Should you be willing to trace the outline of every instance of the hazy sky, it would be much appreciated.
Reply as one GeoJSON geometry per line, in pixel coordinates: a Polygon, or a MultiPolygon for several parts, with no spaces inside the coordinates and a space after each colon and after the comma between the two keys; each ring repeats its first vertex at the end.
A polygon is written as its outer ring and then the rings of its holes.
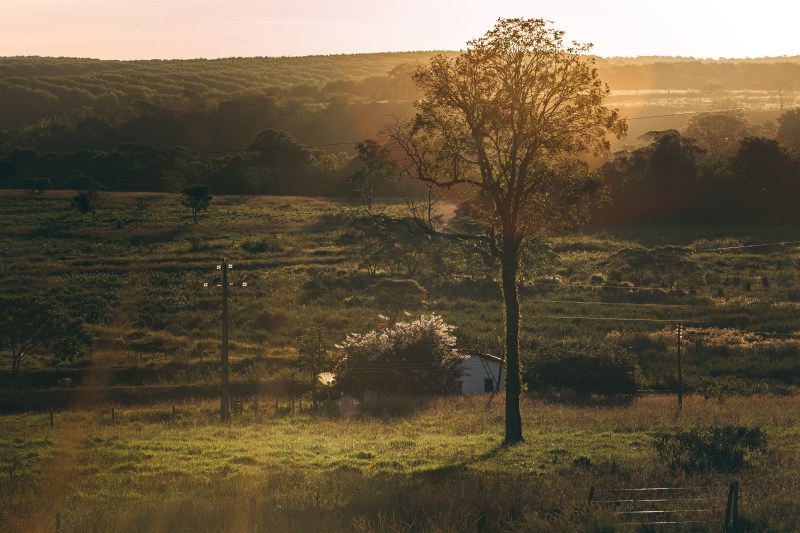
{"type": "Polygon", "coordinates": [[[568,39],[595,43],[594,53],[604,56],[675,55],[702,57],[756,57],[800,54],[800,38],[797,33],[800,0],[637,0],[460,0],[410,0],[403,2],[369,0],[0,0],[4,24],[0,36],[0,56],[29,55],[128,59],[298,55],[418,50],[462,50],[466,41],[484,34],[498,17],[543,18],[554,21],[554,27],[566,31],[568,39]]]}

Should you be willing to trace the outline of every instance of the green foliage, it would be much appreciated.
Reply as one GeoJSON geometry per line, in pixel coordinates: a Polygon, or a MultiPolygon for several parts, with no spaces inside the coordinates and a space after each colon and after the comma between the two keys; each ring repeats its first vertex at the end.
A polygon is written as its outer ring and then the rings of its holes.
{"type": "Polygon", "coordinates": [[[407,217],[398,218],[381,213],[353,217],[350,226],[350,230],[340,236],[337,242],[342,245],[351,246],[360,259],[359,268],[365,269],[370,275],[375,276],[381,270],[388,270],[392,275],[403,274],[410,277],[419,273],[425,265],[435,258],[436,248],[425,228],[418,219],[407,217]]]}
{"type": "Polygon", "coordinates": [[[36,351],[48,351],[56,360],[70,360],[85,353],[92,341],[82,322],[70,317],[56,306],[31,297],[3,297],[0,301],[2,312],[0,316],[0,346],[11,351],[12,375],[17,377],[22,360],[36,351]]]}
{"type": "Polygon", "coordinates": [[[621,274],[623,279],[631,281],[639,286],[646,285],[671,289],[677,285],[687,288],[700,282],[700,269],[696,262],[691,257],[691,251],[687,248],[675,246],[658,246],[651,249],[639,248],[625,248],[613,254],[604,262],[604,266],[611,271],[621,274]]]}
{"type": "Polygon", "coordinates": [[[701,113],[692,116],[688,121],[685,132],[685,136],[693,139],[697,142],[697,146],[705,151],[705,155],[712,161],[731,156],[736,150],[741,140],[746,136],[750,134],[751,130],[742,111],[722,111],[724,112],[701,113]]]}
{"type": "Polygon", "coordinates": [[[800,107],[784,112],[777,120],[779,125],[776,138],[780,143],[789,148],[800,151],[800,107]]]}
{"type": "Polygon", "coordinates": [[[72,200],[71,206],[83,214],[90,214],[94,215],[96,212],[98,200],[98,194],[96,190],[92,189],[78,193],[72,200]]]}
{"type": "Polygon", "coordinates": [[[639,388],[636,365],[632,356],[625,350],[611,343],[595,343],[588,345],[572,340],[568,340],[548,345],[540,346],[527,358],[523,360],[522,371],[522,379],[530,391],[549,391],[563,389],[572,389],[582,398],[595,394],[611,396],[623,395],[628,396],[634,395],[639,388]]]}
{"type": "Polygon", "coordinates": [[[672,470],[683,470],[686,474],[690,474],[709,470],[730,473],[736,472],[744,466],[747,454],[764,451],[767,446],[766,434],[758,427],[751,428],[744,426],[727,425],[720,427],[694,428],[687,431],[683,430],[672,433],[659,434],[652,443],[662,461],[672,470]]]}
{"type": "Polygon", "coordinates": [[[313,323],[305,326],[301,332],[297,342],[298,363],[310,387],[313,404],[316,408],[317,394],[319,380],[318,376],[324,372],[328,372],[333,369],[335,362],[331,352],[331,345],[326,338],[323,328],[317,324],[313,323]]]}
{"type": "Polygon", "coordinates": [[[459,365],[464,358],[455,349],[456,340],[452,333],[453,327],[445,323],[441,317],[432,314],[408,323],[402,322],[390,326],[379,324],[382,329],[372,331],[364,335],[352,333],[336,347],[341,353],[337,367],[337,385],[343,391],[361,396],[367,391],[379,394],[427,394],[442,395],[456,392],[461,371],[459,365]]]}
{"type": "Polygon", "coordinates": [[[604,164],[601,170],[609,187],[612,203],[603,207],[594,218],[605,223],[651,220],[686,209],[692,202],[696,194],[701,167],[700,157],[705,153],[692,138],[683,137],[677,130],[649,131],[643,137],[650,144],[630,151],[622,151],[615,154],[613,160],[604,164]]]}
{"type": "MultiPolygon", "coordinates": [[[[721,122],[701,125],[706,128],[716,127],[724,131],[706,132],[705,137],[716,135],[715,139],[701,142],[723,145],[709,147],[709,156],[714,151],[713,161],[704,160],[705,151],[697,145],[695,139],[683,137],[675,130],[649,132],[646,137],[650,145],[616,153],[614,160],[603,165],[602,171],[609,186],[612,203],[595,214],[595,222],[610,223],[665,219],[707,223],[727,223],[738,221],[760,224],[790,223],[797,220],[798,213],[791,201],[800,191],[800,157],[773,139],[751,135],[759,132],[742,124],[727,124],[741,119],[726,116],[721,122]],[[730,144],[729,136],[740,138],[735,144],[730,144]],[[725,132],[727,127],[738,130],[725,132]]],[[[693,123],[694,130],[701,126],[693,123]]]]}
{"type": "Polygon", "coordinates": [[[382,184],[398,177],[401,171],[391,158],[388,150],[376,141],[370,139],[356,144],[357,156],[360,167],[347,178],[352,192],[366,201],[368,210],[371,210],[376,191],[382,184]]]}
{"type": "Polygon", "coordinates": [[[212,197],[209,193],[209,186],[194,186],[192,187],[188,187],[183,190],[183,196],[181,200],[182,205],[191,209],[194,223],[196,224],[199,212],[207,210],[212,198],[212,197]]]}

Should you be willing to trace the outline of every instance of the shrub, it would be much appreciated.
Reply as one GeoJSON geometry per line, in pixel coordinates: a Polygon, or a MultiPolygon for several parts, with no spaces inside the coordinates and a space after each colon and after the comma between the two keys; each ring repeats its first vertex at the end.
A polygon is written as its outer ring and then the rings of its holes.
{"type": "Polygon", "coordinates": [[[662,461],[673,470],[681,469],[688,473],[706,470],[713,470],[730,473],[737,471],[743,466],[747,452],[763,451],[767,445],[766,436],[759,427],[751,428],[744,426],[727,425],[722,427],[696,428],[686,431],[679,431],[673,434],[662,434],[657,436],[653,444],[662,461]]]}
{"type": "Polygon", "coordinates": [[[276,233],[271,233],[273,234],[254,239],[245,241],[240,244],[241,248],[251,253],[275,252],[279,252],[283,251],[283,247],[276,233]]]}
{"type": "Polygon", "coordinates": [[[543,391],[562,389],[574,389],[579,396],[584,397],[594,394],[612,395],[634,395],[638,389],[636,367],[630,354],[618,346],[607,343],[599,343],[588,345],[580,344],[573,341],[566,341],[550,345],[538,347],[531,359],[523,361],[522,378],[528,389],[543,391]]]}
{"type": "Polygon", "coordinates": [[[350,333],[342,343],[335,346],[341,351],[337,371],[337,382],[342,391],[361,396],[368,391],[384,394],[444,394],[457,391],[461,371],[459,365],[464,358],[455,349],[456,339],[452,334],[454,327],[445,323],[439,315],[431,314],[409,323],[403,322],[364,334],[350,333]]]}

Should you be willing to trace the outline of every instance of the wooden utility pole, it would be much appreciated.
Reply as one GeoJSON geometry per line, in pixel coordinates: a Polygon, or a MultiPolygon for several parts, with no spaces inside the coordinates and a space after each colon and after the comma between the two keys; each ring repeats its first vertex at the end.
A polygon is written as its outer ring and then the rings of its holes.
{"type": "Polygon", "coordinates": [[[230,398],[229,385],[229,372],[228,349],[229,334],[228,309],[228,290],[227,273],[229,266],[225,257],[221,265],[222,273],[222,291],[223,295],[222,312],[222,341],[221,354],[222,372],[221,399],[221,419],[224,423],[230,420],[230,413],[229,402],[230,398]]]}
{"type": "MultiPolygon", "coordinates": [[[[233,265],[227,262],[227,258],[223,258],[222,264],[217,265],[216,269],[222,271],[221,280],[221,284],[219,278],[212,283],[218,287],[222,287],[222,338],[221,353],[222,373],[220,397],[220,411],[221,419],[224,423],[230,420],[230,401],[228,347],[229,341],[229,326],[228,297],[229,287],[235,285],[229,282],[227,272],[231,269],[233,265]]],[[[247,282],[243,282],[239,285],[243,287],[247,287],[247,282]]],[[[209,287],[210,283],[206,282],[202,286],[209,287]]]]}
{"type": "Polygon", "coordinates": [[[678,410],[681,411],[682,409],[682,398],[683,394],[682,379],[681,354],[682,325],[677,325],[677,363],[678,385],[678,410]]]}

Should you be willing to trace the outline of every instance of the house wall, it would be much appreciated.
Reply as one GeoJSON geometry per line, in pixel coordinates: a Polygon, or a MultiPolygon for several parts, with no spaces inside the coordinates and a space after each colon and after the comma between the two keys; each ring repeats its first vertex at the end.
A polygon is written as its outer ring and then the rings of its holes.
{"type": "MultiPolygon", "coordinates": [[[[485,385],[485,380],[491,378],[496,383],[501,366],[499,362],[489,359],[486,362],[491,370],[491,376],[487,374],[480,357],[473,355],[461,363],[462,373],[461,379],[462,383],[461,390],[463,394],[482,394],[486,392],[485,385]]],[[[504,375],[500,385],[500,391],[504,390],[504,375]]]]}

